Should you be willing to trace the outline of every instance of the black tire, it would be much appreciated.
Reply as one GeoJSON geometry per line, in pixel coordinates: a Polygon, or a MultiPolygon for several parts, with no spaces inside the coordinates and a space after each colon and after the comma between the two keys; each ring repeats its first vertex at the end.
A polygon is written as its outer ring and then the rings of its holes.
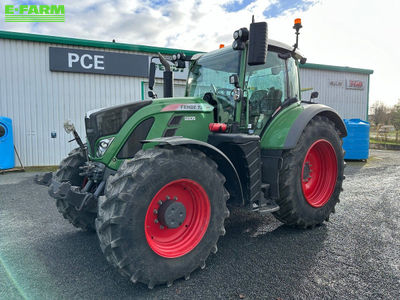
{"type": "MultiPolygon", "coordinates": [[[[86,161],[85,153],[79,148],[75,148],[77,149],[72,150],[65,159],[61,161],[59,168],[54,176],[57,181],[61,182],[65,182],[69,181],[72,185],[77,186],[81,186],[83,182],[84,178],[79,175],[79,167],[83,165],[86,161]]],[[[63,216],[66,219],[74,226],[88,232],[95,232],[95,222],[96,214],[88,212],[82,211],[77,211],[75,207],[71,205],[67,202],[61,199],[56,199],[56,205],[58,210],[63,216]]]]}
{"type": "Polygon", "coordinates": [[[105,192],[105,196],[100,197],[98,215],[96,222],[96,228],[102,250],[107,260],[123,275],[129,277],[133,283],[141,282],[152,288],[156,285],[166,283],[169,287],[177,278],[189,279],[190,274],[199,267],[205,268],[205,261],[211,252],[216,253],[218,237],[225,234],[224,221],[229,215],[229,211],[226,206],[229,195],[224,186],[225,178],[217,169],[216,163],[201,152],[184,147],[157,147],[152,149],[138,152],[132,160],[125,161],[115,175],[108,178],[105,192]],[[190,179],[200,184],[207,194],[211,212],[208,226],[202,238],[194,249],[182,256],[171,258],[162,257],[153,251],[146,239],[145,228],[146,212],[156,194],[168,184],[175,180],[190,179]]]}
{"type": "Polygon", "coordinates": [[[343,173],[344,169],[344,152],[342,148],[342,142],[334,125],[327,117],[318,116],[311,120],[304,130],[295,148],[284,152],[283,157],[283,165],[279,174],[280,178],[279,183],[280,198],[277,202],[281,209],[274,213],[275,217],[284,223],[291,226],[303,228],[313,227],[322,224],[325,220],[329,220],[330,214],[334,212],[335,206],[339,201],[339,195],[342,189],[342,184],[344,177],[343,173]],[[327,141],[332,145],[337,162],[337,171],[336,182],[331,185],[333,191],[327,202],[320,207],[315,207],[311,205],[304,195],[302,186],[303,176],[302,170],[306,155],[311,146],[319,140],[323,140],[327,141]]]}

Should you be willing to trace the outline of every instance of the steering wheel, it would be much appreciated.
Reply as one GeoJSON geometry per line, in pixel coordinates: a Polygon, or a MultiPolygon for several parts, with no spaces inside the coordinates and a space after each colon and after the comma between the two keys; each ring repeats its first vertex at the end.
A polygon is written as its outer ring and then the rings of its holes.
{"type": "Polygon", "coordinates": [[[221,100],[225,106],[229,106],[232,108],[236,107],[235,106],[235,105],[229,98],[232,94],[232,90],[227,88],[218,88],[213,84],[212,83],[210,84],[212,91],[212,93],[216,95],[219,100],[221,100]],[[221,96],[222,97],[219,97],[217,96],[221,96]]]}
{"type": "Polygon", "coordinates": [[[216,90],[216,94],[220,95],[227,96],[227,97],[231,95],[232,89],[224,88],[219,88],[216,90]]]}
{"type": "Polygon", "coordinates": [[[233,96],[232,95],[233,90],[232,89],[224,88],[218,88],[216,91],[217,98],[221,100],[227,105],[233,108],[235,107],[235,105],[234,103],[229,97],[233,96]],[[218,97],[219,96],[221,97],[218,97]]]}

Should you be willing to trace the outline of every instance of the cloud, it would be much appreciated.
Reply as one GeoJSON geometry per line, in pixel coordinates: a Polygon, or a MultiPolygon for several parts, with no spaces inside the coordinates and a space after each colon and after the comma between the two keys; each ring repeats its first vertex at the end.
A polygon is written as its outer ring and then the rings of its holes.
{"type": "MultiPolygon", "coordinates": [[[[66,23],[39,23],[35,24],[23,23],[5,23],[0,16],[0,30],[5,30],[110,41],[115,38],[117,42],[158,46],[204,51],[208,51],[218,48],[219,44],[231,45],[233,31],[244,26],[248,27],[254,14],[256,21],[268,20],[269,37],[293,45],[295,37],[292,27],[294,17],[302,17],[303,23],[299,43],[300,49],[308,58],[308,62],[373,69],[375,73],[371,76],[370,101],[381,100],[388,104],[394,104],[400,96],[399,85],[400,55],[398,51],[400,44],[398,37],[398,13],[400,9],[400,2],[393,0],[380,1],[364,0],[322,0],[318,1],[304,0],[224,0],[220,1],[208,0],[159,0],[155,1],[125,0],[69,0],[60,3],[65,5],[66,23]]],[[[54,4],[54,0],[42,0],[42,4],[54,4]]],[[[20,1],[7,1],[8,4],[15,4],[20,1]]]]}

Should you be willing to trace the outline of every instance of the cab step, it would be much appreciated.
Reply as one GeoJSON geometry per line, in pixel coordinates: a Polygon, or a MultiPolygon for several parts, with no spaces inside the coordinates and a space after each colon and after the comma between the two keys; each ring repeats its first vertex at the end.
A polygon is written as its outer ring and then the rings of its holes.
{"type": "Polygon", "coordinates": [[[253,206],[252,211],[254,212],[258,212],[262,214],[266,213],[270,213],[278,211],[280,208],[273,200],[269,199],[268,199],[266,203],[264,203],[261,205],[260,206],[254,203],[253,206]]]}
{"type": "Polygon", "coordinates": [[[270,213],[278,211],[280,209],[279,205],[278,205],[272,200],[268,200],[266,204],[265,204],[260,207],[259,206],[258,212],[263,214],[264,213],[270,213]]]}
{"type": "Polygon", "coordinates": [[[261,185],[261,188],[263,196],[261,198],[259,202],[259,204],[255,203],[252,204],[252,208],[251,210],[256,212],[263,213],[270,213],[278,211],[280,209],[279,205],[276,204],[275,201],[269,198],[269,189],[270,185],[265,183],[261,185]]]}

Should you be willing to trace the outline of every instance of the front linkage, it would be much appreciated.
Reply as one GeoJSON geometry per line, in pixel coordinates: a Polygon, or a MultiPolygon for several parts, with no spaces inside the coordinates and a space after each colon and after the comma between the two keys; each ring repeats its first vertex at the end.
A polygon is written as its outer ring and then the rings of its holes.
{"type": "Polygon", "coordinates": [[[59,182],[53,178],[52,183],[49,189],[49,195],[56,199],[62,199],[75,207],[79,211],[87,211],[97,213],[97,207],[98,197],[103,193],[106,181],[103,180],[106,166],[100,163],[86,162],[85,165],[78,167],[82,171],[78,174],[85,178],[83,187],[75,186],[69,182],[59,182]]]}
{"type": "Polygon", "coordinates": [[[67,202],[76,208],[77,211],[85,211],[97,213],[97,207],[98,197],[103,193],[106,181],[103,177],[107,178],[111,172],[107,172],[107,177],[104,177],[105,165],[98,163],[90,162],[86,162],[84,166],[78,167],[82,171],[78,174],[86,179],[83,187],[72,185],[70,181],[58,181],[52,172],[41,175],[37,175],[35,179],[35,183],[42,185],[49,186],[49,195],[55,199],[60,199],[67,202]]]}
{"type": "Polygon", "coordinates": [[[73,156],[79,153],[77,160],[72,161],[72,165],[66,165],[67,168],[78,168],[78,173],[75,169],[76,176],[66,178],[62,176],[54,176],[52,172],[46,173],[43,176],[37,175],[35,179],[35,183],[42,185],[49,186],[49,195],[55,199],[64,201],[73,206],[77,212],[85,212],[97,213],[97,209],[98,197],[103,193],[107,177],[115,172],[104,165],[100,163],[89,161],[87,154],[87,149],[85,145],[82,141],[74,126],[69,120],[64,123],[64,128],[67,133],[72,133],[75,141],[78,143],[79,147],[69,154],[73,156]],[[79,178],[76,182],[72,183],[71,180],[77,179],[77,175],[79,178]]]}

